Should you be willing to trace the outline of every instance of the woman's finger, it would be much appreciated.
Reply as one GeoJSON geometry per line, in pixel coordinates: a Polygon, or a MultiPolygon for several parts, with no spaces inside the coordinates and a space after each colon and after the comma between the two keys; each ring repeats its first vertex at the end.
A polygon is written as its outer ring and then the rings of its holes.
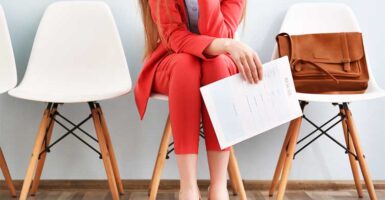
{"type": "Polygon", "coordinates": [[[254,61],[257,69],[259,80],[262,80],[263,78],[263,68],[262,63],[258,55],[255,52],[254,57],[254,61]]]}
{"type": "Polygon", "coordinates": [[[250,66],[248,64],[247,59],[246,57],[241,57],[241,61],[243,66],[244,66],[244,70],[248,81],[251,83],[255,82],[253,80],[253,78],[251,73],[250,66]]]}
{"type": "Polygon", "coordinates": [[[234,59],[234,61],[237,66],[239,72],[242,76],[245,81],[247,81],[247,78],[245,73],[244,68],[242,64],[239,59],[234,59]]]}
{"type": "Polygon", "coordinates": [[[249,65],[252,77],[255,83],[258,83],[259,79],[258,74],[257,67],[254,61],[253,55],[248,55],[247,57],[248,65],[249,65]]]}

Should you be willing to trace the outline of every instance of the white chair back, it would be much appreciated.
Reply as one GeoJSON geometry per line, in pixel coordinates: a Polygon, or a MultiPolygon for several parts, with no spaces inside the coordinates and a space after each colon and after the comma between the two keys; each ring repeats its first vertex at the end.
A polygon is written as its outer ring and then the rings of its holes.
{"type": "Polygon", "coordinates": [[[320,33],[341,32],[362,32],[359,26],[356,18],[352,10],[347,6],[343,4],[337,3],[301,3],[293,6],[289,9],[282,24],[281,28],[281,32],[286,32],[293,35],[302,34],[320,33]]]}
{"type": "Polygon", "coordinates": [[[12,46],[8,28],[4,12],[2,7],[0,4],[0,94],[5,92],[14,87],[17,83],[17,74],[15,61],[12,46]]]}
{"type": "MultiPolygon", "coordinates": [[[[11,95],[28,98],[20,94],[24,91],[32,90],[36,93],[41,93],[47,96],[47,91],[51,92],[53,96],[63,93],[61,97],[52,100],[64,102],[85,101],[104,99],[104,93],[118,94],[127,93],[131,88],[131,78],[129,73],[123,48],[117,28],[111,12],[106,3],[98,1],[61,1],[50,5],[46,10],[39,26],[35,39],[25,77],[19,87],[21,91],[10,92],[11,95]],[[82,98],[81,94],[88,95],[92,93],[94,99],[86,98],[82,98]],[[78,98],[67,98],[66,95],[71,96],[71,93],[81,96],[78,98]]],[[[36,95],[28,99],[45,100],[36,95]]],[[[50,100],[48,97],[44,99],[50,100]]]]}

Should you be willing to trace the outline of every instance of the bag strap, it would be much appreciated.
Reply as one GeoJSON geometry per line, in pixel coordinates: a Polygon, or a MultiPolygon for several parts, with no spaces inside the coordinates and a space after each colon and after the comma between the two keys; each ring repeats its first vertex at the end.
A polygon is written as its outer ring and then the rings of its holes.
{"type": "Polygon", "coordinates": [[[349,54],[349,48],[348,39],[346,33],[342,33],[341,36],[342,49],[343,59],[343,63],[344,71],[348,72],[349,71],[351,70],[350,62],[351,62],[349,54]]]}
{"type": "Polygon", "coordinates": [[[290,63],[292,67],[296,70],[301,70],[300,68],[296,68],[296,64],[300,62],[302,63],[305,62],[311,64],[315,67],[319,69],[325,73],[338,83],[339,83],[339,80],[333,75],[323,67],[316,63],[316,62],[300,59],[296,59],[293,57],[294,51],[293,45],[294,45],[292,38],[288,33],[285,32],[278,34],[277,37],[276,36],[277,44],[279,44],[278,39],[279,35],[280,36],[288,37],[289,45],[290,63]]]}
{"type": "Polygon", "coordinates": [[[290,53],[289,57],[290,61],[290,65],[293,61],[293,51],[292,44],[293,44],[291,36],[287,33],[285,32],[281,32],[283,33],[279,33],[276,37],[276,41],[279,46],[279,42],[278,38],[281,36],[288,37],[289,41],[289,46],[290,50],[289,54],[290,53]]]}
{"type": "Polygon", "coordinates": [[[299,59],[295,59],[293,63],[294,68],[295,66],[298,62],[304,63],[302,62],[305,62],[311,64],[327,74],[328,75],[334,80],[338,83],[339,83],[339,80],[337,78],[324,68],[315,62],[299,59]]]}

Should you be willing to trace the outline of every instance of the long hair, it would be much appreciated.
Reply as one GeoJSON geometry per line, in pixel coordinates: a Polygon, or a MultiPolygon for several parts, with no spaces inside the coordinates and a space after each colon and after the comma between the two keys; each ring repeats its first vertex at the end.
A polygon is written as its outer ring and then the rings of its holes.
{"type": "MultiPolygon", "coordinates": [[[[139,0],[139,5],[140,3],[142,17],[145,34],[145,44],[144,57],[146,57],[152,53],[156,48],[160,39],[158,28],[155,22],[153,21],[149,4],[149,0],[139,0]]],[[[162,0],[158,0],[158,5],[159,3],[162,0]]]]}
{"type": "MultiPolygon", "coordinates": [[[[151,54],[157,47],[158,46],[158,42],[161,40],[161,36],[158,29],[159,28],[153,20],[152,18],[151,11],[149,3],[149,0],[139,0],[141,11],[143,23],[145,34],[145,43],[144,58],[145,58],[151,54]]],[[[158,15],[158,20],[159,18],[159,10],[160,2],[163,1],[169,1],[167,0],[158,0],[156,12],[157,12],[156,15],[158,15]]],[[[246,8],[244,8],[243,11],[242,18],[240,22],[244,20],[245,18],[246,12],[246,8]]]]}

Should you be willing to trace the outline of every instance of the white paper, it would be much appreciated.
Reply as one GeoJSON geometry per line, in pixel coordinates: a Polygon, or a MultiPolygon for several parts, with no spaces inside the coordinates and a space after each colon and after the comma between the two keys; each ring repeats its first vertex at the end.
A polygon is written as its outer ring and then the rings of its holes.
{"type": "Polygon", "coordinates": [[[250,84],[243,79],[240,74],[237,74],[205,86],[201,87],[201,92],[216,134],[221,148],[223,149],[257,135],[302,116],[302,113],[296,93],[288,59],[287,57],[283,57],[263,65],[263,80],[256,84],[250,84]]]}

